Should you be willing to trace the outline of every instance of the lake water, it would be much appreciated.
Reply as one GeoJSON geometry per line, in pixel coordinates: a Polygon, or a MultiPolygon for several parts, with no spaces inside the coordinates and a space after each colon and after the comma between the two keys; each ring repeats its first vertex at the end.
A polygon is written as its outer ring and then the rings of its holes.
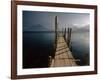
{"type": "Polygon", "coordinates": [[[49,58],[49,55],[52,55],[54,51],[54,44],[55,38],[54,33],[48,32],[24,32],[23,35],[23,68],[35,68],[44,67],[48,67],[49,61],[48,62],[49,58]]]}
{"type": "Polygon", "coordinates": [[[89,32],[74,32],[72,33],[71,42],[71,50],[73,54],[76,59],[80,59],[80,62],[77,62],[78,64],[83,66],[84,65],[89,65],[89,46],[90,48],[89,43],[89,32]]]}
{"type": "MultiPolygon", "coordinates": [[[[23,68],[35,68],[48,67],[49,55],[52,55],[54,51],[54,47],[55,37],[54,32],[23,32],[23,68]]],[[[76,59],[80,59],[80,61],[77,61],[77,65],[78,64],[81,66],[85,65],[89,65],[89,32],[82,33],[80,32],[81,33],[75,32],[72,33],[71,42],[71,50],[73,54],[76,59]]]]}

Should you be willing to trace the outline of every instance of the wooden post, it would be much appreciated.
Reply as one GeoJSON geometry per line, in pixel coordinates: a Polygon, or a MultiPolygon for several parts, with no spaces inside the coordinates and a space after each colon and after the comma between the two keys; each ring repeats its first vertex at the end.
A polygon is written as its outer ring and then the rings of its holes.
{"type": "Polygon", "coordinates": [[[66,29],[65,27],[64,34],[64,38],[66,41],[66,29]]]}
{"type": "Polygon", "coordinates": [[[55,54],[57,43],[57,27],[58,29],[57,20],[57,16],[55,16],[55,39],[54,50],[54,54],[53,52],[52,58],[56,57],[55,56],[55,54]]]}
{"type": "Polygon", "coordinates": [[[71,36],[72,28],[70,28],[69,33],[69,47],[70,49],[71,41],[71,36]]]}
{"type": "Polygon", "coordinates": [[[70,44],[71,36],[72,28],[68,28],[67,40],[67,43],[70,48],[70,44]]]}
{"type": "Polygon", "coordinates": [[[57,37],[57,16],[55,16],[55,43],[56,45],[57,37]]]}
{"type": "Polygon", "coordinates": [[[69,29],[68,27],[67,36],[67,45],[69,42],[69,29]]]}
{"type": "Polygon", "coordinates": [[[66,27],[65,29],[65,40],[66,38],[66,27]]]}

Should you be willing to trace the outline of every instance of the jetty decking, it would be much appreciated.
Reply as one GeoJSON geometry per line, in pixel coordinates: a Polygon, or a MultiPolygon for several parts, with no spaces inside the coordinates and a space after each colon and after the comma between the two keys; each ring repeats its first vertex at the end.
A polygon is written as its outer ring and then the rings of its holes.
{"type": "Polygon", "coordinates": [[[58,67],[71,66],[77,66],[76,62],[67,44],[66,45],[66,41],[65,41],[63,36],[59,36],[57,39],[57,44],[54,60],[53,58],[50,66],[53,67],[58,67]]]}
{"type": "Polygon", "coordinates": [[[55,54],[54,52],[55,55],[53,59],[51,60],[50,67],[58,67],[71,66],[77,66],[76,61],[78,60],[75,60],[75,59],[72,54],[72,53],[69,48],[71,36],[71,33],[72,29],[70,28],[69,27],[67,32],[65,27],[65,31],[63,33],[63,31],[59,33],[58,28],[57,15],[55,18],[55,54]],[[67,34],[67,40],[66,37],[66,32],[67,34]]]}

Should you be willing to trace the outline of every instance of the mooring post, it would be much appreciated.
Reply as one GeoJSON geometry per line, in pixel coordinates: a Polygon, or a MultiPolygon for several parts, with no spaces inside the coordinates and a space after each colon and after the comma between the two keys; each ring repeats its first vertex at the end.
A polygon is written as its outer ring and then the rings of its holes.
{"type": "Polygon", "coordinates": [[[69,29],[68,27],[67,36],[67,45],[69,42],[69,29]]]}
{"type": "Polygon", "coordinates": [[[69,48],[71,44],[71,40],[72,28],[70,28],[69,33],[69,48]]]}
{"type": "Polygon", "coordinates": [[[72,28],[68,28],[67,40],[67,43],[70,48],[70,46],[71,36],[72,28]]]}
{"type": "Polygon", "coordinates": [[[56,45],[57,37],[57,16],[55,16],[55,43],[56,45]]]}
{"type": "Polygon", "coordinates": [[[64,34],[64,38],[66,41],[66,29],[65,27],[64,34]]]}
{"type": "Polygon", "coordinates": [[[62,34],[64,37],[64,29],[62,27],[62,34]]]}
{"type": "Polygon", "coordinates": [[[55,16],[55,41],[54,48],[54,52],[52,56],[53,59],[55,57],[55,53],[57,44],[57,34],[58,36],[57,31],[58,24],[57,21],[57,16],[55,16]]]}

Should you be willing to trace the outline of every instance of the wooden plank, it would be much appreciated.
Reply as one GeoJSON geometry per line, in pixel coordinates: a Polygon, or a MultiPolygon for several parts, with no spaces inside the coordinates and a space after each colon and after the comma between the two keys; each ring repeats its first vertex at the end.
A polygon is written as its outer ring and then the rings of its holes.
{"type": "Polygon", "coordinates": [[[69,48],[68,47],[68,46],[65,41],[63,36],[61,36],[57,38],[57,44],[56,48],[55,57],[52,61],[50,67],[58,67],[71,66],[77,66],[77,65],[73,56],[69,48]]]}

